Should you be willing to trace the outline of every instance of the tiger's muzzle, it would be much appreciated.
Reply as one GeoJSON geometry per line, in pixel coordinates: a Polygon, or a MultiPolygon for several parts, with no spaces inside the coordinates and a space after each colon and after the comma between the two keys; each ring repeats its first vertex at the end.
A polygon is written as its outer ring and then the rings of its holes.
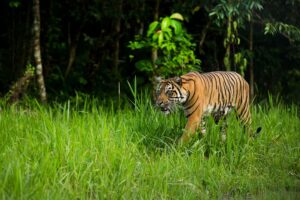
{"type": "Polygon", "coordinates": [[[166,114],[169,114],[171,111],[171,104],[168,102],[163,102],[162,100],[158,100],[157,99],[156,104],[160,109],[160,110],[166,114]]]}

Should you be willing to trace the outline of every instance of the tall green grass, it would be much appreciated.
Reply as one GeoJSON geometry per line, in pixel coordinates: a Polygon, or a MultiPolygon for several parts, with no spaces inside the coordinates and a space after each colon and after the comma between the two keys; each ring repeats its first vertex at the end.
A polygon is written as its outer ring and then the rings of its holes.
{"type": "Polygon", "coordinates": [[[253,126],[262,126],[262,132],[256,139],[250,138],[244,134],[243,129],[233,116],[229,118],[226,142],[222,141],[220,135],[220,127],[208,119],[208,134],[204,137],[197,136],[186,148],[176,148],[175,141],[181,134],[186,121],[180,111],[166,117],[153,107],[151,101],[145,97],[135,97],[134,106],[125,105],[123,109],[117,109],[114,103],[106,102],[105,106],[93,98],[80,98],[61,104],[55,104],[51,106],[43,106],[33,101],[22,106],[3,107],[0,113],[0,199],[227,199],[231,198],[296,199],[300,197],[300,127],[299,112],[297,106],[286,106],[270,99],[267,104],[253,106],[253,126]]]}

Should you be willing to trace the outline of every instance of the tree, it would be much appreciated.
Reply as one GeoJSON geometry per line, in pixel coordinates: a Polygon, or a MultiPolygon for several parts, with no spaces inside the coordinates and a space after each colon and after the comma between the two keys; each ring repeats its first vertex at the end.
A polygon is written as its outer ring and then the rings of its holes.
{"type": "Polygon", "coordinates": [[[118,80],[120,79],[119,70],[119,61],[120,47],[120,43],[121,25],[122,14],[123,4],[123,0],[114,0],[116,1],[115,6],[116,4],[115,10],[115,14],[113,22],[113,26],[114,34],[115,38],[112,47],[113,45],[112,60],[112,70],[113,74],[118,80]]]}
{"type": "Polygon", "coordinates": [[[151,49],[152,55],[151,59],[146,59],[140,60],[136,63],[136,67],[141,71],[144,71],[148,75],[154,86],[157,78],[160,77],[167,77],[176,75],[180,75],[194,70],[199,70],[200,66],[200,60],[195,57],[194,51],[196,45],[192,41],[192,37],[186,31],[182,26],[181,21],[183,21],[182,15],[178,13],[175,13],[170,16],[165,17],[157,21],[152,22],[149,26],[146,37],[139,35],[136,36],[134,41],[130,41],[129,46],[132,50],[141,49],[151,49]],[[153,51],[157,51],[157,57],[153,61],[153,51]]]}
{"type": "Polygon", "coordinates": [[[47,100],[46,88],[45,85],[43,73],[43,69],[41,53],[40,40],[40,7],[39,0],[34,0],[33,3],[33,9],[34,21],[33,25],[34,35],[34,57],[36,65],[36,70],[37,80],[39,88],[39,93],[41,102],[45,103],[47,100]]]}
{"type": "Polygon", "coordinates": [[[237,0],[228,0],[226,1],[220,1],[220,3],[210,11],[210,16],[215,17],[215,24],[221,25],[226,19],[227,23],[226,35],[224,39],[224,46],[226,50],[224,58],[224,65],[227,71],[234,69],[235,70],[238,68],[240,75],[244,76],[248,64],[248,60],[250,60],[249,66],[250,88],[250,95],[252,99],[254,96],[254,78],[253,51],[253,23],[252,19],[255,10],[263,10],[262,2],[259,0],[247,0],[243,1],[237,0]],[[238,31],[239,27],[244,27],[249,24],[249,49],[245,51],[246,50],[237,50],[240,45],[241,41],[238,31]],[[250,23],[245,23],[248,21],[250,23]]]}

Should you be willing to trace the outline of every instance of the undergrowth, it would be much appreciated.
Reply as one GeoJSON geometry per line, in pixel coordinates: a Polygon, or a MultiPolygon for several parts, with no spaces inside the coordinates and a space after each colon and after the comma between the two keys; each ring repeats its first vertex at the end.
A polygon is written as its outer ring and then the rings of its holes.
{"type": "Polygon", "coordinates": [[[252,106],[253,127],[262,126],[261,134],[256,138],[249,138],[234,116],[229,117],[226,141],[222,141],[219,125],[214,124],[212,119],[208,119],[207,136],[198,135],[184,148],[178,148],[175,141],[181,134],[186,122],[185,118],[180,110],[168,116],[163,115],[152,104],[146,94],[134,98],[133,102],[123,105],[121,109],[113,102],[102,103],[96,99],[85,97],[78,97],[65,103],[56,103],[46,106],[33,101],[8,107],[2,106],[0,113],[0,198],[5,199],[199,199],[260,198],[297,199],[300,194],[300,124],[298,107],[292,105],[288,106],[275,102],[270,98],[267,103],[252,106]]]}

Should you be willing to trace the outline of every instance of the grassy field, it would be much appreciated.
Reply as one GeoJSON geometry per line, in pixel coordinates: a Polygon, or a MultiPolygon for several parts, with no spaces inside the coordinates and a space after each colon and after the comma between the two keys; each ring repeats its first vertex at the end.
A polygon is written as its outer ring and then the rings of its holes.
{"type": "Polygon", "coordinates": [[[185,124],[185,120],[180,111],[169,116],[165,116],[155,109],[149,100],[135,99],[135,106],[126,105],[121,109],[117,109],[116,104],[110,103],[101,104],[96,100],[79,98],[62,104],[55,104],[51,106],[42,106],[33,101],[25,105],[13,106],[8,108],[2,107],[0,114],[0,199],[7,199],[229,199],[233,198],[242,199],[300,199],[300,126],[299,113],[296,106],[285,106],[279,103],[273,103],[271,97],[268,102],[253,106],[253,126],[263,126],[260,136],[255,139],[247,137],[234,117],[230,117],[226,142],[222,142],[219,131],[220,127],[213,124],[208,118],[208,134],[204,137],[196,137],[187,148],[177,148],[174,144],[175,139],[179,137],[185,124]]]}

